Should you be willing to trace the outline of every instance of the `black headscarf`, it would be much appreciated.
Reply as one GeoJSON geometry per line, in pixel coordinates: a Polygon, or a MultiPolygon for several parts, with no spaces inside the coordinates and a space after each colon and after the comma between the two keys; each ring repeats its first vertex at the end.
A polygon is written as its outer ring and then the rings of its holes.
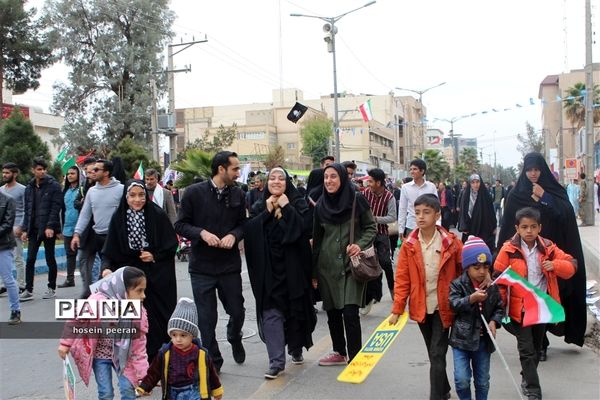
{"type": "Polygon", "coordinates": [[[575,214],[565,189],[555,179],[542,155],[536,152],[525,155],[523,163],[523,169],[514,188],[510,192],[505,202],[504,215],[498,242],[499,247],[515,234],[515,215],[518,210],[525,207],[531,207],[540,211],[542,228],[540,235],[552,241],[562,250],[574,257],[577,261],[577,269],[575,275],[568,280],[559,279],[561,301],[565,309],[566,319],[564,326],[565,342],[583,346],[586,323],[585,284],[586,279],[585,264],[581,242],[575,214]],[[533,167],[539,168],[540,172],[538,183],[550,197],[549,202],[541,201],[536,201],[531,197],[534,187],[526,175],[526,171],[533,167]]]}
{"type": "Polygon", "coordinates": [[[497,226],[497,221],[493,206],[493,201],[479,174],[475,174],[470,179],[461,201],[460,207],[459,224],[460,230],[481,238],[484,240],[492,252],[494,251],[495,239],[494,231],[497,226]],[[470,182],[477,178],[481,183],[470,217],[468,214],[469,210],[469,205],[472,192],[470,182]]]}
{"type": "Polygon", "coordinates": [[[323,193],[324,173],[323,169],[319,168],[312,170],[309,175],[307,181],[306,191],[307,195],[307,204],[317,203],[323,193]]]}
{"type": "MultiPolygon", "coordinates": [[[[284,193],[288,198],[289,203],[301,214],[304,214],[308,209],[307,204],[303,197],[293,183],[292,179],[284,168],[277,168],[283,170],[286,178],[286,188],[284,193]]],[[[269,192],[268,185],[268,176],[264,189],[262,198],[253,205],[251,211],[251,216],[256,215],[261,212],[266,208],[266,201],[273,195],[269,192]]],[[[269,174],[273,171],[271,170],[269,174]]]]}
{"type": "Polygon", "coordinates": [[[358,194],[349,179],[345,168],[340,163],[335,163],[326,167],[323,172],[332,167],[338,174],[340,178],[340,186],[337,192],[329,194],[323,186],[323,193],[316,206],[317,214],[321,221],[332,224],[341,224],[349,220],[351,215],[354,198],[356,197],[356,215],[360,215],[366,210],[370,208],[369,204],[362,194],[358,194]]]}

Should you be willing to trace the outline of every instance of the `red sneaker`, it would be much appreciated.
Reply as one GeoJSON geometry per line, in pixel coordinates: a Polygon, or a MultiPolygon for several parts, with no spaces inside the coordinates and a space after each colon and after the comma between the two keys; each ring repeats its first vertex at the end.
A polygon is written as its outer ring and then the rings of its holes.
{"type": "Polygon", "coordinates": [[[318,364],[321,366],[347,365],[348,361],[347,362],[347,357],[342,355],[337,352],[332,352],[320,359],[318,364]]]}

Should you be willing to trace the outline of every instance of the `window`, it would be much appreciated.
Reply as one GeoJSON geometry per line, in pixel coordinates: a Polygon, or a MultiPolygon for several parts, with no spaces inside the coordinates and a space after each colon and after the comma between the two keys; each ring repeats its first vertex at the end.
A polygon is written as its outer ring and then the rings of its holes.
{"type": "Polygon", "coordinates": [[[290,150],[296,149],[296,143],[287,143],[287,149],[290,150]]]}
{"type": "Polygon", "coordinates": [[[238,139],[242,140],[246,139],[247,140],[260,140],[265,138],[265,132],[263,131],[252,131],[250,132],[239,132],[238,135],[238,139]]]}

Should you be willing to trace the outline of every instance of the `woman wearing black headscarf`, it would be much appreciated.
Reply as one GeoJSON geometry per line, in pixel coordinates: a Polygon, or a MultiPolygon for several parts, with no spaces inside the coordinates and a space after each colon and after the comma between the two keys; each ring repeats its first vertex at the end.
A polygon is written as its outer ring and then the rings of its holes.
{"type": "Polygon", "coordinates": [[[307,219],[308,209],[306,202],[295,187],[287,172],[281,168],[274,168],[269,172],[262,199],[254,203],[251,212],[251,218],[245,225],[245,247],[249,276],[256,303],[257,320],[261,339],[266,343],[269,360],[269,368],[265,374],[266,379],[275,379],[285,367],[285,349],[286,343],[294,365],[303,363],[302,348],[309,349],[312,345],[312,333],[316,324],[316,316],[312,305],[311,286],[311,253],[309,238],[312,221],[307,219]]]}
{"type": "Polygon", "coordinates": [[[462,196],[461,200],[459,216],[458,229],[463,233],[462,240],[464,244],[470,235],[477,236],[484,240],[491,252],[493,253],[495,249],[495,237],[497,225],[497,221],[493,205],[493,200],[484,186],[482,186],[482,181],[479,174],[472,174],[469,178],[469,182],[462,196]]]}
{"type": "MultiPolygon", "coordinates": [[[[567,281],[559,279],[561,302],[565,310],[566,318],[564,325],[565,343],[572,343],[583,346],[587,314],[585,301],[586,281],[585,263],[575,214],[567,195],[566,191],[554,177],[542,155],[538,153],[529,153],[524,158],[522,171],[515,186],[510,192],[505,202],[504,215],[498,241],[499,247],[515,234],[515,216],[517,211],[524,207],[533,207],[540,211],[541,217],[542,230],[540,235],[554,242],[560,249],[574,257],[577,261],[577,269],[575,275],[567,281]]],[[[563,330],[561,326],[553,328],[549,326],[550,332],[562,335],[563,330]]]]}
{"type": "Polygon", "coordinates": [[[124,193],[120,204],[112,217],[103,251],[103,275],[109,270],[114,271],[123,266],[135,266],[145,273],[147,281],[146,296],[144,303],[148,315],[149,329],[147,336],[147,352],[149,360],[153,359],[162,345],[170,340],[167,331],[168,321],[175,308],[177,301],[177,292],[175,268],[175,254],[177,246],[177,238],[173,227],[165,212],[150,200],[142,180],[129,180],[124,187],[124,193]]]}
{"type": "Polygon", "coordinates": [[[338,162],[324,168],[324,187],[323,194],[316,205],[313,229],[313,285],[318,286],[323,300],[323,309],[327,312],[329,329],[333,345],[333,352],[321,359],[318,365],[344,365],[360,351],[362,344],[359,308],[365,306],[365,283],[360,283],[353,278],[349,264],[351,258],[372,245],[376,234],[376,225],[369,204],[362,194],[355,190],[349,179],[345,168],[338,162]],[[352,217],[355,221],[355,233],[354,242],[350,243],[350,226],[352,217]],[[356,198],[356,215],[352,215],[353,202],[356,198]]]}

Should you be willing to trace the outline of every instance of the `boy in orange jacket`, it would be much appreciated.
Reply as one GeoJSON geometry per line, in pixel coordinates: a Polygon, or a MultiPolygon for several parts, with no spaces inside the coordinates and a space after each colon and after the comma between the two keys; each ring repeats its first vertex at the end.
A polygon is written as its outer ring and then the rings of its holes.
{"type": "MultiPolygon", "coordinates": [[[[567,279],[574,275],[576,268],[576,260],[571,256],[560,249],[551,241],[538,235],[542,229],[540,212],[534,208],[526,207],[516,212],[516,234],[509,240],[505,242],[499,252],[494,265],[495,274],[499,274],[509,266],[517,273],[544,292],[548,293],[553,299],[560,303],[559,290],[557,278],[567,279]]],[[[499,285],[500,293],[507,308],[511,321],[505,325],[506,329],[517,338],[517,345],[522,371],[522,377],[521,388],[524,395],[530,399],[541,399],[542,395],[537,368],[545,330],[547,324],[540,324],[524,327],[522,325],[523,316],[525,312],[523,298],[499,285]]]]}
{"type": "Polygon", "coordinates": [[[462,274],[461,261],[462,243],[455,235],[436,225],[436,221],[440,218],[441,208],[438,198],[431,194],[423,194],[416,199],[414,205],[417,228],[411,232],[400,248],[396,272],[392,313],[389,322],[395,325],[399,317],[404,311],[408,299],[410,318],[418,323],[426,345],[430,362],[430,399],[440,400],[450,398],[450,387],[446,371],[446,355],[448,347],[449,329],[452,324],[454,315],[449,302],[449,293],[450,283],[462,274]]]}

